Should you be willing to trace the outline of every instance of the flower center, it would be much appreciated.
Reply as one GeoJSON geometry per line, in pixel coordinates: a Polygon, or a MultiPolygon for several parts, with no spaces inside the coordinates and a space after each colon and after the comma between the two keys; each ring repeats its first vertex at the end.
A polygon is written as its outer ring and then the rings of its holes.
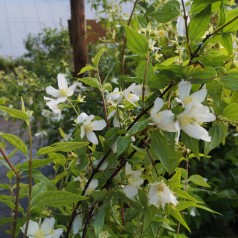
{"type": "Polygon", "coordinates": [[[65,97],[66,96],[67,98],[67,90],[65,89],[61,89],[59,90],[60,92],[60,96],[65,97]]]}
{"type": "Polygon", "coordinates": [[[35,234],[35,238],[44,238],[45,236],[44,232],[40,229],[41,230],[38,230],[35,234]]]}
{"type": "Polygon", "coordinates": [[[88,124],[84,126],[85,128],[85,130],[86,132],[93,131],[93,128],[90,122],[89,124],[88,124]]]}
{"type": "Polygon", "coordinates": [[[192,102],[192,98],[190,96],[186,96],[188,97],[185,97],[183,101],[184,105],[187,105],[192,102]]]}
{"type": "Polygon", "coordinates": [[[194,124],[192,123],[196,122],[196,119],[192,117],[187,116],[189,115],[184,115],[184,116],[179,119],[181,120],[179,120],[182,126],[186,126],[190,124],[194,124]]]}

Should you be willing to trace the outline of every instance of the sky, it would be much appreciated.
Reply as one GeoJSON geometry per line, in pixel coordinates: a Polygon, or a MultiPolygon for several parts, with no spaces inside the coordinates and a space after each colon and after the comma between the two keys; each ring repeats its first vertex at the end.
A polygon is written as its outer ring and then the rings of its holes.
{"type": "MultiPolygon", "coordinates": [[[[40,32],[41,32],[42,28],[49,27],[58,27],[61,25],[65,27],[69,27],[67,22],[70,17],[70,0],[0,0],[0,56],[8,57],[13,58],[19,57],[25,53],[24,45],[24,41],[27,37],[29,33],[35,35],[40,32]]],[[[85,11],[86,19],[95,19],[95,11],[92,10],[88,4],[85,4],[85,11]]],[[[126,7],[126,11],[130,9],[130,7],[126,7]]]]}

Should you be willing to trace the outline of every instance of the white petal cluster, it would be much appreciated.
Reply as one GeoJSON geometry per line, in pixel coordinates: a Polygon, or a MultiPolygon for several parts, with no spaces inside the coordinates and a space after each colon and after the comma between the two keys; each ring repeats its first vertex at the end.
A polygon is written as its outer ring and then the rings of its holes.
{"type": "Polygon", "coordinates": [[[165,206],[165,204],[172,204],[175,206],[176,206],[178,202],[176,198],[171,191],[163,181],[161,182],[156,183],[152,184],[149,184],[150,188],[148,193],[149,203],[151,205],[153,205],[159,208],[162,207],[163,210],[165,206]]]}
{"type": "Polygon", "coordinates": [[[181,102],[184,107],[184,111],[179,115],[177,117],[176,127],[178,132],[177,139],[178,140],[181,129],[190,136],[196,139],[200,139],[209,142],[211,141],[211,137],[208,133],[207,130],[202,127],[202,123],[214,121],[216,118],[214,114],[212,114],[207,106],[202,105],[207,93],[207,90],[204,88],[190,95],[191,83],[183,80],[178,84],[179,90],[179,97],[177,101],[181,102]]]}
{"type": "Polygon", "coordinates": [[[144,182],[142,178],[141,177],[142,172],[138,170],[133,171],[131,168],[131,165],[128,163],[126,163],[125,172],[127,181],[127,185],[123,188],[123,192],[125,193],[128,198],[132,199],[137,195],[139,186],[144,182]]]}
{"type": "Polygon", "coordinates": [[[206,97],[207,93],[207,89],[203,88],[195,92],[190,95],[190,93],[192,86],[190,82],[182,80],[178,85],[178,98],[175,100],[181,103],[184,109],[176,118],[176,123],[175,120],[175,116],[171,110],[166,110],[160,111],[164,104],[163,100],[159,98],[155,99],[154,105],[150,112],[150,116],[153,123],[155,125],[162,130],[170,132],[177,132],[176,142],[178,141],[180,134],[180,130],[183,130],[187,134],[192,137],[196,139],[200,139],[209,142],[211,141],[211,137],[208,133],[206,129],[201,126],[203,123],[210,122],[214,121],[216,118],[214,114],[210,112],[209,108],[203,105],[202,103],[206,97]]]}
{"type": "Polygon", "coordinates": [[[92,179],[91,182],[90,182],[85,194],[88,195],[89,195],[97,188],[98,184],[98,180],[96,179],[92,179]]]}
{"type": "Polygon", "coordinates": [[[77,214],[74,219],[73,221],[72,228],[72,232],[74,235],[78,234],[79,230],[83,229],[82,228],[83,223],[83,219],[81,214],[77,214]]]}
{"type": "Polygon", "coordinates": [[[98,144],[98,140],[96,134],[92,131],[98,131],[102,130],[106,127],[106,123],[105,120],[97,120],[91,121],[93,120],[95,116],[93,115],[89,115],[89,116],[85,113],[83,112],[77,117],[76,122],[77,124],[81,124],[81,133],[80,137],[83,138],[86,134],[87,139],[92,143],[96,145],[98,144]]]}
{"type": "MultiPolygon", "coordinates": [[[[30,220],[28,225],[27,236],[30,238],[58,238],[62,235],[63,231],[63,229],[62,228],[56,229],[54,229],[55,219],[53,218],[45,218],[43,222],[42,223],[40,222],[38,223],[34,221],[30,220]]],[[[26,224],[22,227],[21,228],[21,229],[24,234],[25,230],[26,224]]]]}
{"type": "Polygon", "coordinates": [[[58,106],[60,103],[65,102],[68,97],[72,96],[77,85],[76,83],[72,85],[69,88],[68,85],[67,80],[63,74],[58,74],[57,78],[58,84],[59,89],[55,89],[54,87],[50,86],[49,85],[46,89],[47,94],[55,98],[45,97],[43,99],[47,101],[46,104],[53,112],[58,114],[61,113],[61,109],[58,106]]]}

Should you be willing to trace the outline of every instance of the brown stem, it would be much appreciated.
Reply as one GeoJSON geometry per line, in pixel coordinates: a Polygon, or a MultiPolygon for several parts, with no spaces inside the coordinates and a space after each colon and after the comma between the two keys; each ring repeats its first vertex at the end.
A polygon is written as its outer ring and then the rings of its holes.
{"type": "Polygon", "coordinates": [[[12,227],[11,236],[13,238],[15,238],[16,234],[17,221],[18,217],[19,200],[20,184],[20,173],[18,171],[10,161],[7,156],[5,152],[2,148],[0,148],[0,152],[7,163],[15,175],[16,179],[16,184],[15,201],[14,216],[13,221],[11,227],[12,227]]]}
{"type": "MultiPolygon", "coordinates": [[[[125,64],[124,57],[125,51],[126,41],[126,37],[124,34],[123,40],[123,44],[122,51],[121,55],[122,55],[121,70],[122,74],[124,74],[124,62],[125,64]]],[[[129,26],[133,15],[136,7],[136,5],[138,1],[139,0],[136,0],[133,6],[133,8],[130,15],[127,25],[128,26],[129,26]]]]}
{"type": "Polygon", "coordinates": [[[147,154],[150,159],[152,163],[152,165],[154,169],[157,176],[158,178],[159,176],[158,172],[155,166],[155,162],[150,154],[148,149],[146,149],[147,154]]]}
{"type": "Polygon", "coordinates": [[[191,48],[189,36],[188,25],[188,16],[186,12],[185,3],[184,5],[184,0],[181,0],[183,10],[183,14],[185,25],[186,37],[188,50],[189,50],[190,57],[192,57],[193,54],[191,48]]]}

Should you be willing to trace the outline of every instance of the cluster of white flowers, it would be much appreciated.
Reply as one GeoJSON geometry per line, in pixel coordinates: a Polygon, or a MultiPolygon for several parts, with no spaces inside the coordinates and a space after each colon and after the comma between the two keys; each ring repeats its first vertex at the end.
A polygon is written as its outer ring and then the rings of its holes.
{"type": "MultiPolygon", "coordinates": [[[[38,223],[34,221],[30,220],[29,221],[27,232],[27,236],[30,238],[58,238],[62,235],[63,231],[63,229],[62,228],[56,229],[54,229],[55,220],[52,216],[52,218],[45,218],[43,222],[39,221],[41,222],[38,223]]],[[[24,224],[24,225],[21,229],[23,233],[25,232],[26,224],[24,224]]]]}
{"type": "Polygon", "coordinates": [[[158,98],[155,100],[154,105],[150,112],[151,119],[156,126],[163,130],[171,132],[177,132],[177,136],[176,141],[178,142],[179,137],[181,129],[190,136],[196,139],[200,139],[209,142],[211,141],[211,138],[206,130],[200,125],[205,122],[210,122],[216,119],[214,114],[210,112],[209,108],[202,104],[207,94],[207,89],[203,88],[196,92],[190,95],[191,88],[192,86],[190,82],[182,80],[178,86],[178,93],[179,97],[175,99],[181,103],[184,108],[183,112],[177,116],[177,122],[174,121],[175,116],[171,110],[160,111],[164,103],[162,99],[158,98]]]}

